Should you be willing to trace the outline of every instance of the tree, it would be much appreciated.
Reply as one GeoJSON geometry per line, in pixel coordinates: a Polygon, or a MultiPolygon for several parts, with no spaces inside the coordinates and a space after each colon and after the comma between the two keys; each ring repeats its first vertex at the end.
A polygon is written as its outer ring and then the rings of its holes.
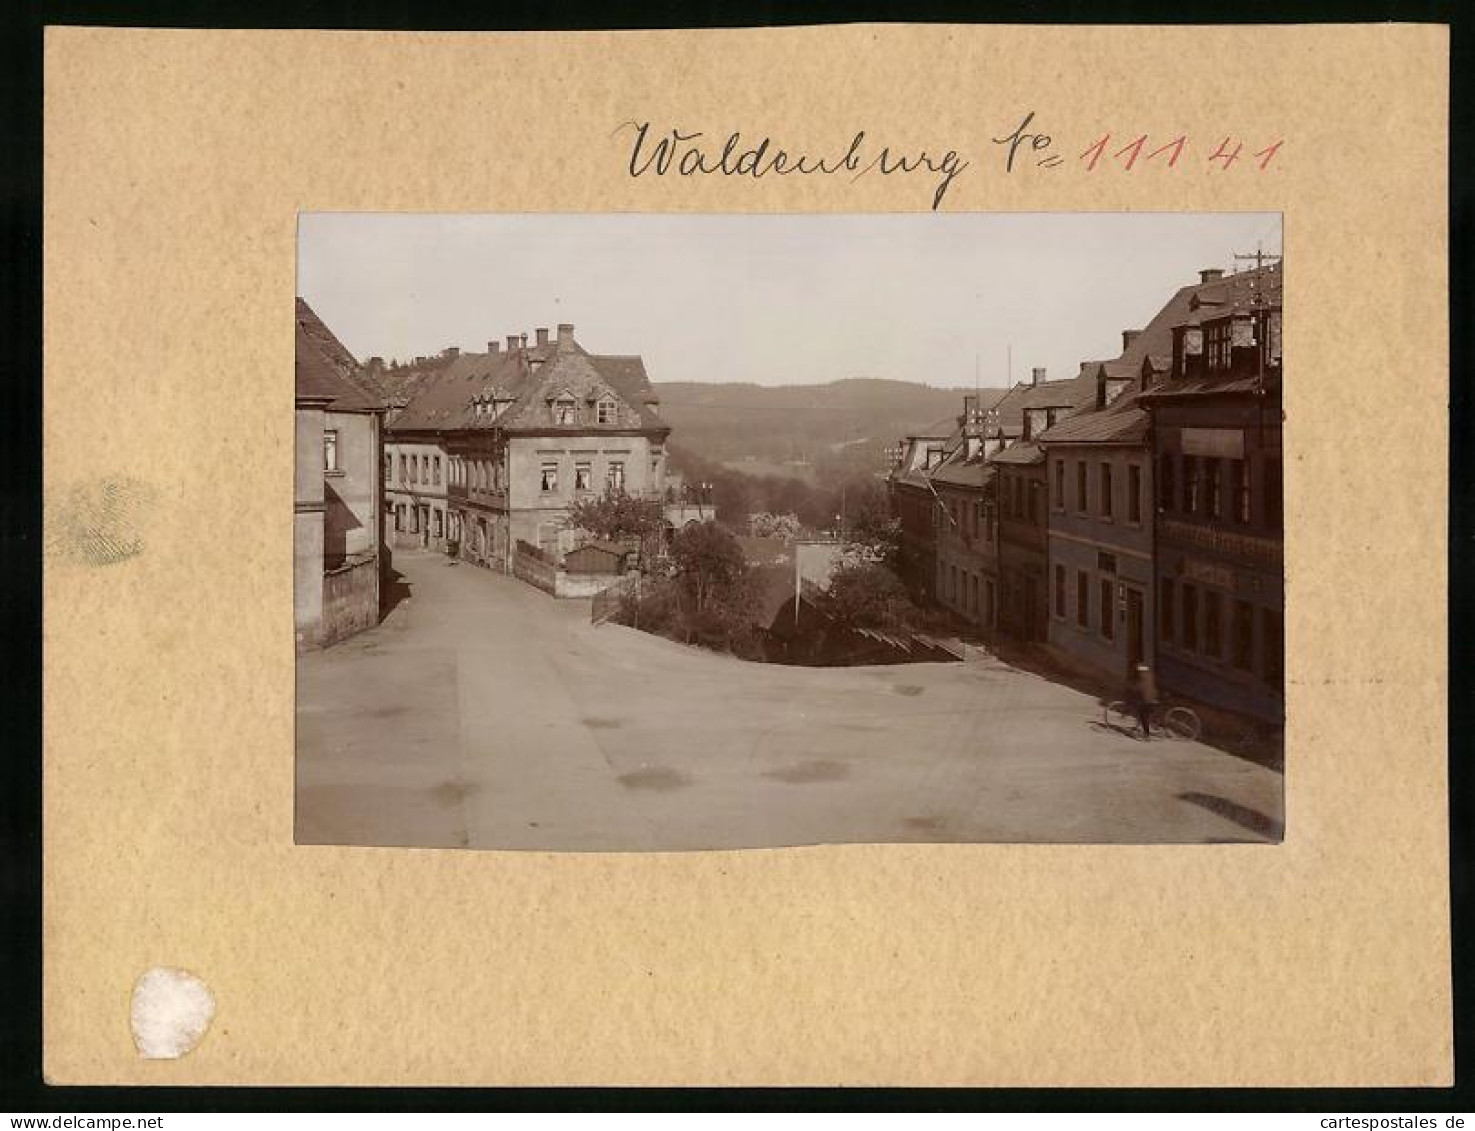
{"type": "Polygon", "coordinates": [[[775,538],[790,541],[800,536],[802,525],[798,517],[792,513],[778,514],[767,512],[760,512],[749,516],[749,530],[753,536],[763,538],[775,538]]]}
{"type": "Polygon", "coordinates": [[[607,488],[603,496],[575,501],[566,511],[566,525],[586,531],[597,538],[617,542],[639,542],[645,554],[649,557],[663,532],[665,524],[665,513],[660,501],[632,496],[622,490],[607,488]]]}
{"type": "Polygon", "coordinates": [[[832,571],[829,588],[823,598],[825,610],[838,621],[850,627],[874,629],[884,631],[909,631],[921,626],[923,613],[911,600],[901,579],[885,565],[871,561],[843,561],[832,571]]]}
{"type": "Polygon", "coordinates": [[[745,556],[735,537],[716,522],[691,523],[675,535],[670,546],[670,558],[683,587],[691,599],[692,612],[701,615],[746,576],[747,569],[745,556]]]}
{"type": "Polygon", "coordinates": [[[886,489],[873,479],[860,485],[846,499],[845,536],[848,557],[875,562],[890,567],[895,566],[900,550],[900,521],[892,516],[886,489]]]}

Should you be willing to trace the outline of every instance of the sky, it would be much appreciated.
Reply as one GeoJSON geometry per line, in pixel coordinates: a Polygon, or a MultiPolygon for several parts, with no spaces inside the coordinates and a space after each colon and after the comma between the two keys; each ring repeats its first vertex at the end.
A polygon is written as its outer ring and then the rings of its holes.
{"type": "Polygon", "coordinates": [[[1075,376],[1081,362],[1119,354],[1122,330],[1141,327],[1202,268],[1244,269],[1235,253],[1281,252],[1279,213],[910,213],[857,215],[479,214],[303,213],[299,218],[298,292],[360,360],[435,354],[449,346],[482,353],[488,340],[572,322],[578,342],[591,353],[643,355],[651,380],[803,384],[857,377],[887,378],[948,387],[1001,387],[1043,366],[1051,379],[1075,376]]]}

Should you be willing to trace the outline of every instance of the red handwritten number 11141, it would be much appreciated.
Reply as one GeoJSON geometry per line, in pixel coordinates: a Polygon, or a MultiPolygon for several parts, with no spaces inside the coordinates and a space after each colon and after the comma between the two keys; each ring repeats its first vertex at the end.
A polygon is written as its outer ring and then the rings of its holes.
{"type": "MultiPolygon", "coordinates": [[[[1112,135],[1108,133],[1103,135],[1080,155],[1080,159],[1086,162],[1087,171],[1093,171],[1104,157],[1120,161],[1124,169],[1129,170],[1140,161],[1145,163],[1166,157],[1166,167],[1176,167],[1189,145],[1189,138],[1184,134],[1154,149],[1148,150],[1148,134],[1139,135],[1108,155],[1112,135]]],[[[1243,154],[1244,144],[1227,136],[1207,159],[1208,163],[1219,162],[1225,170],[1243,158],[1257,165],[1262,171],[1266,168],[1284,143],[1281,139],[1250,155],[1243,154]]]]}

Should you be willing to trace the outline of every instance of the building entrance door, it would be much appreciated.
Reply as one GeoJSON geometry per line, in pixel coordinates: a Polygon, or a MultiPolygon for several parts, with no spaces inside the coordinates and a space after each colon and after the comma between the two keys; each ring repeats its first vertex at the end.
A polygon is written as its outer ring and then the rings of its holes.
{"type": "Polygon", "coordinates": [[[1141,591],[1131,587],[1126,587],[1127,641],[1130,662],[1137,663],[1144,659],[1144,599],[1141,591]]]}

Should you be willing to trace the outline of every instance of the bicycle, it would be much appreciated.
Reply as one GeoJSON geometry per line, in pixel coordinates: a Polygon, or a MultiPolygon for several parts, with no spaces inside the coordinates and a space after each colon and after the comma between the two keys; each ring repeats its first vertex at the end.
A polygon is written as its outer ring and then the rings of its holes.
{"type": "MultiPolygon", "coordinates": [[[[1196,741],[1202,733],[1202,725],[1198,715],[1190,708],[1181,705],[1169,706],[1159,702],[1152,707],[1149,720],[1152,728],[1184,741],[1196,741]]],[[[1122,701],[1111,701],[1104,706],[1103,721],[1107,727],[1124,731],[1137,731],[1141,726],[1137,710],[1122,701]]]]}

